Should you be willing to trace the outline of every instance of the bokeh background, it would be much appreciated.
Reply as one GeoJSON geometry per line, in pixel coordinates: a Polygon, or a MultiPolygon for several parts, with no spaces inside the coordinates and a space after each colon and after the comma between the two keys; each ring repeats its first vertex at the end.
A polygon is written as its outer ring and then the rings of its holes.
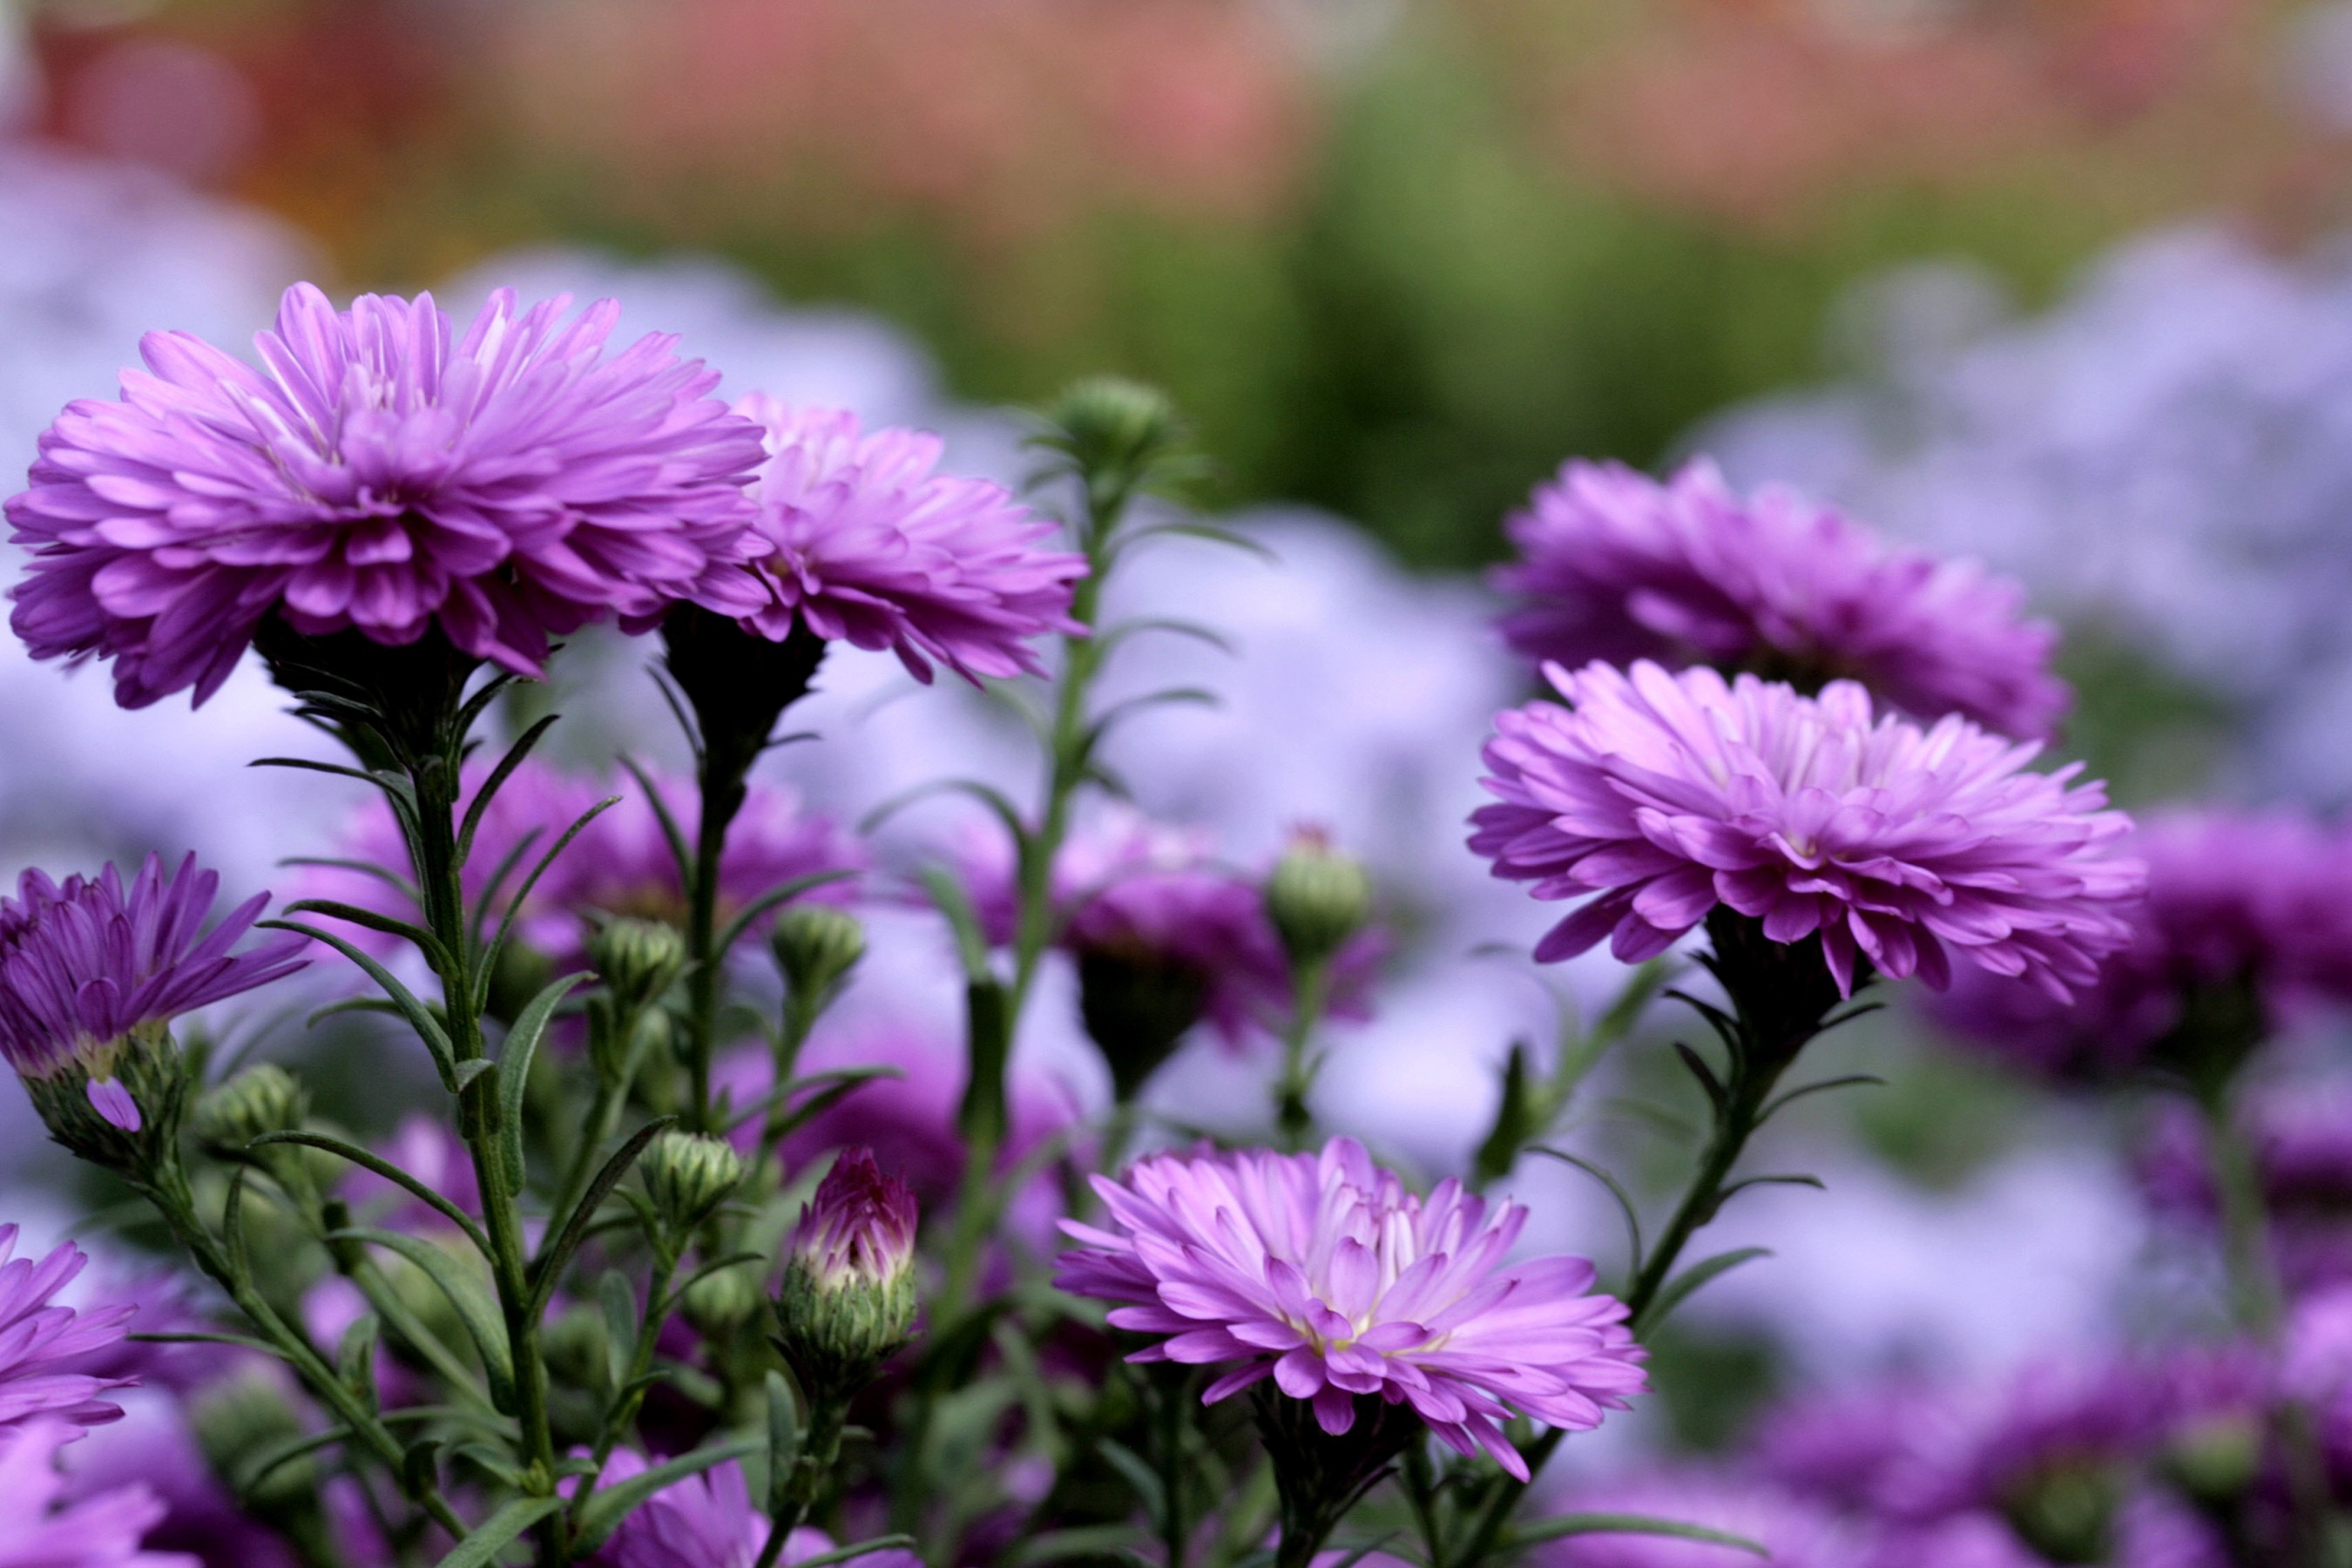
{"type": "MultiPolygon", "coordinates": [[[[964,466],[1017,478],[1020,405],[1088,371],[1120,371],[1170,389],[1215,465],[1202,502],[1271,546],[1274,561],[1185,543],[1147,559],[1119,591],[1140,610],[1182,608],[1232,633],[1241,657],[1171,646],[1120,679],[1213,684],[1226,702],[1138,724],[1118,757],[1155,813],[1213,828],[1236,859],[1263,858],[1294,822],[1326,822],[1374,865],[1402,941],[1373,1020],[1341,1030],[1321,1109],[1427,1172],[1459,1165],[1478,1137],[1510,1041],[1550,1037],[1553,998],[1481,946],[1532,940],[1547,913],[1486,879],[1459,844],[1489,716],[1529,687],[1486,626],[1502,516],[1563,458],[1717,456],[1739,480],[1793,479],[1900,537],[1991,561],[2063,624],[2080,703],[2062,750],[2089,758],[2127,805],[2193,795],[2336,807],[2352,780],[2352,4],[2262,0],[11,0],[0,37],[0,443],[11,484],[60,403],[108,392],[142,330],[171,325],[238,344],[298,276],[335,291],[432,287],[464,310],[492,284],[620,296],[625,329],[670,331],[750,387],[942,430],[964,466]]],[[[1660,1350],[1661,1398],[1626,1442],[1719,1444],[1773,1394],[1908,1366],[1987,1375],[2034,1354],[2108,1343],[2200,1255],[2147,1215],[2130,1171],[2145,1106],[2053,1095],[1949,1049],[1900,1008],[1825,1046],[1826,1065],[1883,1072],[1891,1087],[1790,1118],[1766,1162],[1819,1171],[1830,1188],[1748,1196],[1721,1229],[1780,1255],[1710,1289],[1660,1350]]],[[[252,671],[203,711],[117,712],[100,677],[35,667],[0,648],[0,859],[5,869],[196,847],[247,889],[331,837],[343,803],[242,764],[306,742],[252,671]]],[[[826,739],[767,764],[818,808],[853,815],[905,786],[959,769],[1025,787],[1032,765],[1001,711],[844,654],[812,717],[826,739]]],[[[668,745],[639,649],[585,646],[560,691],[576,758],[668,745]]],[[[1631,1051],[1574,1133],[1662,1192],[1683,1157],[1623,1104],[1677,1092],[1631,1051]]],[[[1530,1165],[1547,1237],[1613,1260],[1615,1217],[1572,1172],[1530,1165]]],[[[935,931],[915,929],[862,985],[867,1005],[949,1016],[935,931]]],[[[11,1093],[0,1207],[71,1215],[11,1093]]],[[[1198,1048],[1160,1090],[1171,1104],[1252,1112],[1251,1068],[1198,1048]]],[[[1024,1052],[1097,1097],[1065,991],[1047,997],[1024,1052]]],[[[381,1130],[399,1102],[374,1064],[335,1108],[381,1130]]],[[[1588,1007],[1618,978],[1605,958],[1574,965],[1559,990],[1588,1007]]],[[[2332,1065],[2342,1042],[2320,1026],[2293,1059],[2332,1065]]]]}

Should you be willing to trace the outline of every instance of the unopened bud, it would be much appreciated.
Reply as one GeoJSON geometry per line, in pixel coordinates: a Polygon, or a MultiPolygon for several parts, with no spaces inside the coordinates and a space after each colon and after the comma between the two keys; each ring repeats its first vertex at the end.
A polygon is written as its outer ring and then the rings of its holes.
{"type": "Polygon", "coordinates": [[[622,1014],[635,1013],[662,994],[677,978],[688,959],[684,939],[675,928],[661,922],[625,917],[607,921],[593,936],[588,946],[591,962],[622,1014]]]}
{"type": "Polygon", "coordinates": [[[37,1073],[25,1073],[23,1080],[34,1106],[55,1140],[80,1158],[138,1178],[174,1155],[190,1086],[184,1058],[163,1025],[141,1026],[118,1040],[83,1046],[37,1073]]]}
{"type": "Polygon", "coordinates": [[[2173,1439],[2165,1448],[2161,1463],[2165,1475],[2193,1500],[2205,1507],[2220,1508],[2237,1500],[2258,1480],[2262,1464],[2263,1436],[2260,1422],[2250,1415],[2225,1415],[2197,1424],[2173,1439]]]}
{"type": "Polygon", "coordinates": [[[1039,441],[1065,454],[1077,471],[1087,476],[1116,475],[1129,482],[1146,474],[1186,438],[1183,423],[1168,396],[1154,387],[1114,376],[1094,376],[1071,384],[1044,413],[1050,429],[1039,441]]]}
{"type": "Polygon", "coordinates": [[[301,1084],[277,1064],[264,1063],[250,1067],[205,1093],[197,1103],[191,1122],[198,1142],[223,1157],[241,1155],[253,1141],[268,1133],[299,1129],[308,1112],[308,1093],[301,1084]]]}
{"type": "Polygon", "coordinates": [[[2033,1549],[2054,1563],[2094,1563],[2108,1561],[2120,1500],[2117,1478],[2105,1466],[2086,1463],[2054,1465],[2029,1478],[2005,1499],[2004,1512],[2013,1531],[2033,1549]]]}
{"type": "Polygon", "coordinates": [[[788,1247],[783,1279],[775,1306],[783,1350],[814,1398],[845,1400],[871,1380],[882,1363],[907,1342],[912,1332],[918,1306],[913,1279],[913,1252],[918,1216],[914,1197],[904,1183],[881,1173],[870,1152],[861,1148],[841,1153],[803,1213],[788,1247]]]}
{"type": "Polygon", "coordinates": [[[1360,863],[1336,851],[1323,834],[1310,831],[1297,834],[1282,854],[1266,882],[1264,894],[1266,913],[1293,963],[1302,965],[1327,962],[1368,922],[1372,893],[1369,879],[1360,863]]]}
{"type": "Polygon", "coordinates": [[[745,1174],[744,1161],[724,1139],[667,1130],[656,1136],[643,1156],[642,1166],[646,1191],[665,1223],[680,1236],[695,1229],[732,1194],[745,1174]]]}
{"type": "Polygon", "coordinates": [[[769,940],[791,994],[808,1001],[822,1001],[846,977],[866,952],[866,933],[862,923],[849,912],[824,903],[801,903],[788,907],[778,919],[769,940]]]}
{"type": "Polygon", "coordinates": [[[682,1308],[687,1321],[706,1340],[725,1340],[756,1315],[763,1303],[762,1283],[756,1269],[749,1265],[722,1269],[696,1279],[685,1292],[682,1308]]]}

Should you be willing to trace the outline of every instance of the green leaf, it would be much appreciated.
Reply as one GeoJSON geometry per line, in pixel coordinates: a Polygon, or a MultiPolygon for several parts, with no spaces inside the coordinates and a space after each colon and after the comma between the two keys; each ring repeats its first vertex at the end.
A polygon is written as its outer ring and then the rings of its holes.
{"type": "Polygon", "coordinates": [[[520,734],[476,792],[464,816],[456,843],[456,860],[461,868],[467,861],[481,820],[499,790],[560,716],[551,713],[537,721],[520,734]]]}
{"type": "Polygon", "coordinates": [[[499,1107],[500,1121],[500,1149],[511,1191],[521,1192],[526,1175],[523,1123],[526,1082],[534,1054],[558,1007],[571,992],[589,976],[578,973],[559,979],[543,987],[520,1011],[501,1048],[499,1063],[499,1107]]]}
{"type": "Polygon", "coordinates": [[[881,1552],[910,1550],[917,1543],[913,1536],[900,1533],[879,1536],[798,1560],[794,1568],[824,1568],[881,1552]]]}
{"type": "Polygon", "coordinates": [[[355,1319],[347,1328],[338,1345],[337,1372],[340,1379],[371,1413],[380,1405],[375,1384],[375,1354],[381,1331],[381,1322],[374,1313],[369,1311],[355,1319]]]}
{"type": "Polygon", "coordinates": [[[586,1495],[572,1512],[572,1550],[575,1556],[586,1556],[600,1548],[629,1513],[650,1497],[678,1480],[760,1452],[767,1446],[764,1440],[743,1439],[716,1447],[698,1450],[648,1468],[625,1479],[586,1495]]]}
{"type": "Polygon", "coordinates": [[[389,868],[363,859],[331,857],[293,856],[281,858],[277,863],[286,868],[318,868],[347,870],[380,880],[400,893],[413,905],[422,907],[422,897],[414,881],[389,868]]]}
{"type": "Polygon", "coordinates": [[[1592,1534],[1636,1534],[1662,1536],[1727,1547],[1769,1559],[1772,1555],[1768,1548],[1745,1537],[1701,1526],[1641,1515],[1597,1512],[1568,1514],[1528,1522],[1515,1528],[1506,1539],[1506,1548],[1517,1549],[1573,1535],[1592,1534]]]}
{"type": "MultiPolygon", "coordinates": [[[[646,771],[632,757],[625,753],[618,757],[621,764],[640,786],[661,830],[679,875],[678,886],[690,891],[694,885],[696,857],[678,822],[646,771]]],[[[657,681],[699,756],[701,743],[687,716],[667,684],[657,681]]]]}
{"type": "Polygon", "coordinates": [[[537,1524],[561,1510],[562,1500],[552,1498],[518,1498],[507,1503],[439,1561],[437,1568],[487,1568],[502,1550],[537,1524]]]}
{"type": "Polygon", "coordinates": [[[281,1348],[256,1337],[226,1332],[201,1331],[179,1332],[135,1332],[124,1336],[131,1342],[145,1343],[205,1343],[229,1345],[285,1360],[291,1360],[281,1348]]]}
{"type": "Polygon", "coordinates": [[[400,1233],[366,1226],[327,1233],[329,1240],[355,1239],[396,1253],[425,1274],[449,1301],[472,1341],[489,1380],[493,1403],[503,1412],[511,1413],[514,1407],[514,1370],[504,1322],[485,1285],[463,1268],[458,1259],[431,1241],[400,1233]]]}
{"type": "Polygon", "coordinates": [[[962,883],[942,867],[924,867],[919,875],[936,909],[948,920],[957,942],[959,954],[968,983],[975,985],[994,980],[989,963],[990,943],[978,915],[962,883]]]}
{"type": "Polygon", "coordinates": [[[1148,1462],[1129,1447],[1105,1436],[1097,1441],[1097,1447],[1103,1458],[1126,1479],[1150,1519],[1157,1525],[1165,1516],[1167,1505],[1166,1489],[1160,1479],[1148,1462]]]}
{"type": "Polygon", "coordinates": [[[348,1440],[352,1435],[349,1427],[338,1426],[323,1432],[300,1434],[271,1444],[257,1453],[240,1460],[235,1467],[234,1486],[240,1504],[248,1504],[262,1484],[279,1469],[311,1454],[348,1440]]]}
{"type": "Polygon", "coordinates": [[[968,1142],[993,1149],[1002,1147],[1009,1124],[1005,1078],[1009,1055],[1010,1002],[1003,986],[992,978],[974,981],[967,986],[968,1082],[958,1112],[957,1131],[968,1142]]]}
{"type": "Polygon", "coordinates": [[[352,943],[323,930],[297,921],[272,920],[257,922],[257,929],[285,929],[325,943],[359,966],[387,995],[429,1049],[446,1089],[454,1095],[457,1091],[455,1049],[442,1026],[421,1000],[383,965],[352,943]]]}
{"type": "Polygon", "coordinates": [[[406,941],[416,947],[438,973],[449,968],[446,949],[431,931],[418,924],[362,907],[333,900],[302,899],[284,906],[287,914],[320,914],[406,941]]]}
{"type": "Polygon", "coordinates": [[[617,795],[596,803],[576,818],[535,865],[509,900],[496,933],[481,958],[472,1003],[478,1011],[486,1005],[501,952],[531,890],[553,862],[596,817],[621,801],[617,795]]]}
{"type": "Polygon", "coordinates": [[[1489,1131],[1474,1156],[1472,1184],[1481,1188],[1507,1174],[1528,1142],[1541,1133],[1550,1106],[1538,1106],[1528,1069],[1527,1045],[1514,1041],[1504,1066],[1496,1110],[1489,1131]]]}
{"type": "Polygon", "coordinates": [[[676,1121],[673,1115],[655,1119],[641,1127],[605,1162],[562,1226],[553,1242],[531,1265],[532,1289],[524,1314],[528,1321],[538,1321],[569,1260],[581,1244],[599,1208],[652,1139],[676,1121]]]}
{"type": "Polygon", "coordinates": [[[399,1008],[388,1000],[378,997],[361,996],[345,999],[316,1008],[306,1016],[304,1026],[306,1029],[312,1028],[328,1017],[354,1013],[371,1013],[397,1017],[402,1016],[399,1008]]]}
{"type": "Polygon", "coordinates": [[[1665,1285],[1642,1312],[1633,1326],[1637,1338],[1643,1335],[1697,1289],[1748,1261],[1772,1255],[1768,1247],[1751,1247],[1716,1256],[1692,1267],[1665,1285]]]}
{"type": "Polygon", "coordinates": [[[476,1221],[446,1196],[407,1172],[369,1151],[331,1135],[305,1131],[284,1131],[268,1133],[253,1140],[248,1148],[281,1143],[296,1144],[323,1150],[394,1184],[457,1226],[487,1260],[492,1255],[488,1237],[476,1221]]]}
{"type": "Polygon", "coordinates": [[[637,1305],[634,1287],[620,1270],[608,1268],[598,1279],[598,1299],[606,1337],[606,1368],[608,1379],[617,1403],[622,1386],[629,1378],[638,1325],[637,1305]]]}
{"type": "Polygon", "coordinates": [[[1631,1258],[1628,1271],[1628,1278],[1637,1277],[1641,1272],[1644,1258],[1644,1245],[1637,1211],[1629,1193],[1614,1176],[1602,1167],[1574,1153],[1548,1145],[1536,1145],[1528,1152],[1559,1160],[1592,1176],[1604,1185],[1617,1204],[1628,1229],[1631,1258]]]}
{"type": "Polygon", "coordinates": [[[1824,1079],[1789,1089],[1769,1101],[1759,1113],[1755,1124],[1759,1127],[1788,1105],[1809,1096],[1846,1088],[1864,1085],[1885,1087],[1887,1080],[1874,1074],[1858,1073],[1824,1079]]]}
{"type": "Polygon", "coordinates": [[[1151,1537],[1130,1524],[1105,1524],[1067,1528],[1032,1536],[1017,1544],[1003,1561],[1017,1567],[1075,1559],[1097,1559],[1118,1554],[1127,1549],[1147,1542],[1151,1537]]]}
{"type": "Polygon", "coordinates": [[[1727,1108],[1727,1092],[1709,1065],[1687,1044],[1676,1040],[1672,1047],[1706,1093],[1718,1118],[1727,1108]]]}

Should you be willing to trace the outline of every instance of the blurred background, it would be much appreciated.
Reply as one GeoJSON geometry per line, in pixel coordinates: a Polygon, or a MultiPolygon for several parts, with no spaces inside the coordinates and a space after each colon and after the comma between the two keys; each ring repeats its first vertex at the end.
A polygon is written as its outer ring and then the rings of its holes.
{"type": "MultiPolygon", "coordinates": [[[[11,0],[0,45],[0,429],[13,478],[65,399],[108,394],[144,329],[180,326],[238,346],[297,276],[348,292],[432,287],[465,310],[492,284],[620,296],[625,331],[675,330],[730,381],[946,431],[955,462],[1015,477],[1019,426],[1003,413],[1089,371],[1119,371],[1168,387],[1216,465],[1209,502],[1275,548],[1277,563],[1182,546],[1135,572],[1135,607],[1182,606],[1234,632],[1240,660],[1170,650],[1132,679],[1218,684],[1226,707],[1139,725],[1126,754],[1156,812],[1212,826],[1235,858],[1261,859],[1294,821],[1328,821],[1374,865],[1406,938],[1373,1021],[1342,1034],[1324,1110],[1433,1171],[1459,1164],[1482,1131],[1504,1048],[1551,1028],[1546,995],[1471,956],[1482,942],[1529,942],[1551,913],[1488,881],[1459,845],[1490,714],[1530,689],[1493,634],[1476,570],[1501,553],[1500,519],[1565,458],[1717,456],[1739,481],[1795,480],[1894,534],[1992,562],[2063,626],[2080,701],[2063,752],[2089,758],[2127,805],[2195,795],[2336,807],[2352,788],[2352,5],[2301,0],[11,0]]],[[[1660,1433],[1719,1443],[1759,1401],[1807,1380],[1912,1364],[1990,1369],[2042,1348],[2111,1342],[2147,1271],[2179,1265],[2133,1186],[2134,1106],[2070,1100],[1940,1047],[1898,1013],[1824,1049],[1895,1084],[1782,1130],[1832,1190],[1757,1194],[1722,1229],[1782,1254],[1712,1290],[1662,1352],[1660,1433]]],[[[116,712],[99,677],[29,667],[11,639],[0,660],[0,855],[7,868],[196,846],[247,887],[332,836],[338,805],[241,765],[299,739],[252,671],[204,711],[116,712]]],[[[910,704],[895,667],[843,655],[829,668],[819,746],[772,763],[814,805],[847,814],[956,767],[1025,784],[1031,766],[998,715],[944,688],[910,704]]],[[[659,723],[634,651],[589,649],[581,759],[659,723]]],[[[1616,1219],[1573,1173],[1539,1168],[1549,1239],[1605,1255],[1616,1219]]],[[[1664,1187],[1681,1157],[1598,1117],[1590,1137],[1664,1187]]],[[[1206,1050],[1165,1091],[1213,1100],[1241,1071],[1206,1050]]],[[[1570,976],[1588,1005],[1618,979],[1603,958],[1570,976]]]]}

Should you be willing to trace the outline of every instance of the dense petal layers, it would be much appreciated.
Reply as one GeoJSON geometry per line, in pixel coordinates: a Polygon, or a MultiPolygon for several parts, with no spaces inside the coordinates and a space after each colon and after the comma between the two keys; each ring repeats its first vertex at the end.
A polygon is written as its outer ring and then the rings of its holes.
{"type": "Polygon", "coordinates": [[[1340,1138],[1318,1153],[1281,1154],[1263,1150],[1141,1159],[1118,1181],[1095,1178],[1114,1230],[1066,1220],[1062,1228],[1082,1245],[1058,1258],[1057,1284],[1071,1292],[1119,1303],[1108,1316],[1113,1326],[1162,1337],[1129,1359],[1232,1365],[1203,1394],[1212,1403],[1270,1378],[1285,1396],[1311,1402],[1320,1425],[1334,1435],[1351,1429],[1359,1394],[1409,1405],[1442,1440],[1466,1456],[1483,1448],[1522,1480],[1528,1470],[1501,1427],[1515,1411],[1564,1429],[1588,1430],[1644,1387],[1643,1352],[1625,1326],[1623,1304],[1592,1290],[1593,1267],[1571,1257],[1504,1264],[1528,1215],[1517,1203],[1489,1204],[1449,1178],[1422,1199],[1350,1139],[1340,1138]]]}
{"type": "Polygon", "coordinates": [[[1870,696],[1853,682],[1832,682],[1815,699],[1748,675],[1728,682],[1707,668],[1672,674],[1644,660],[1623,671],[1604,664],[1546,672],[1569,706],[1542,701],[1503,713],[1485,753],[1493,803],[1474,814],[1473,848],[1541,900],[1591,899],[1538,944],[1539,960],[1572,957],[1605,938],[1628,963],[1660,954],[1720,904],[1759,921],[1768,938],[1788,944],[1816,936],[1841,989],[1849,988],[1859,953],[1887,973],[1947,984],[1955,953],[1984,970],[2021,978],[2060,1000],[2095,980],[2099,960],[2129,939],[2124,910],[2142,893],[2145,867],[2114,847],[2131,824],[2071,767],[2048,775],[2024,771],[2038,748],[2008,742],[1952,715],[1926,729],[1892,715],[1874,718],[1870,696]]]}
{"type": "Polygon", "coordinates": [[[1703,458],[1663,484],[1621,465],[1570,462],[1506,525],[1521,558],[1498,571],[1496,583],[1520,603],[1503,626],[1511,645],[1532,658],[1577,666],[1593,659],[1743,666],[1820,680],[1835,675],[1856,679],[1890,705],[1926,721],[1955,712],[2006,734],[2045,738],[2070,703],[2067,689],[2047,668],[2058,637],[2048,623],[2021,619],[2022,587],[1966,563],[1890,548],[1833,510],[1777,487],[1741,499],[1703,458]]]}
{"type": "MultiPolygon", "coordinates": [[[[762,394],[736,405],[764,431],[769,456],[754,487],[760,554],[754,573],[765,605],[743,618],[747,627],[780,642],[800,623],[819,637],[893,651],[919,680],[930,680],[934,660],[972,679],[1041,672],[1031,641],[1048,633],[1081,631],[1068,615],[1074,584],[1088,571],[1084,557],[1045,546],[1055,529],[992,481],[936,473],[942,445],[934,435],[893,427],[862,433],[856,415],[841,410],[795,409],[762,394]]],[[[731,599],[708,607],[736,614],[731,599]]]]}
{"type": "Polygon", "coordinates": [[[300,937],[282,937],[241,952],[233,951],[268,901],[266,894],[250,899],[207,929],[219,877],[187,857],[173,875],[152,854],[127,888],[111,864],[95,878],[71,876],[59,885],[37,869],[24,872],[16,899],[0,899],[0,1056],[23,1077],[46,1079],[74,1066],[90,1074],[90,1100],[110,1121],[130,1130],[139,1127],[139,1110],[109,1074],[112,1053],[132,1032],[278,979],[302,965],[300,937]]]}
{"type": "Polygon", "coordinates": [[[80,1427],[112,1421],[121,1415],[120,1408],[100,1397],[135,1380],[93,1373],[100,1353],[120,1346],[137,1303],[118,1303],[80,1312],[54,1300],[86,1268],[88,1258],[71,1242],[61,1243],[41,1258],[12,1258],[19,1229],[0,1224],[0,1432],[39,1417],[80,1427]]]}
{"type": "Polygon", "coordinates": [[[654,334],[605,357],[619,307],[604,300],[566,321],[567,298],[521,309],[511,291],[495,293],[462,337],[431,299],[363,296],[340,314],[310,284],[287,290],[274,329],[257,334],[257,369],[187,333],[152,332],[141,344],[146,369],[124,372],[121,400],[72,403],[43,436],[28,489],[5,503],[15,542],[34,552],[11,622],[37,658],[112,658],[118,701],[135,708],[191,687],[201,703],[227,678],[264,618],[275,613],[307,635],[355,629],[382,645],[410,644],[436,626],[457,647],[524,675],[540,672],[551,637],[612,615],[646,619],[681,597],[751,610],[761,599],[737,566],[751,553],[746,483],[762,458],[758,428],[710,396],[718,374],[674,353],[674,339],[654,334]]]}

